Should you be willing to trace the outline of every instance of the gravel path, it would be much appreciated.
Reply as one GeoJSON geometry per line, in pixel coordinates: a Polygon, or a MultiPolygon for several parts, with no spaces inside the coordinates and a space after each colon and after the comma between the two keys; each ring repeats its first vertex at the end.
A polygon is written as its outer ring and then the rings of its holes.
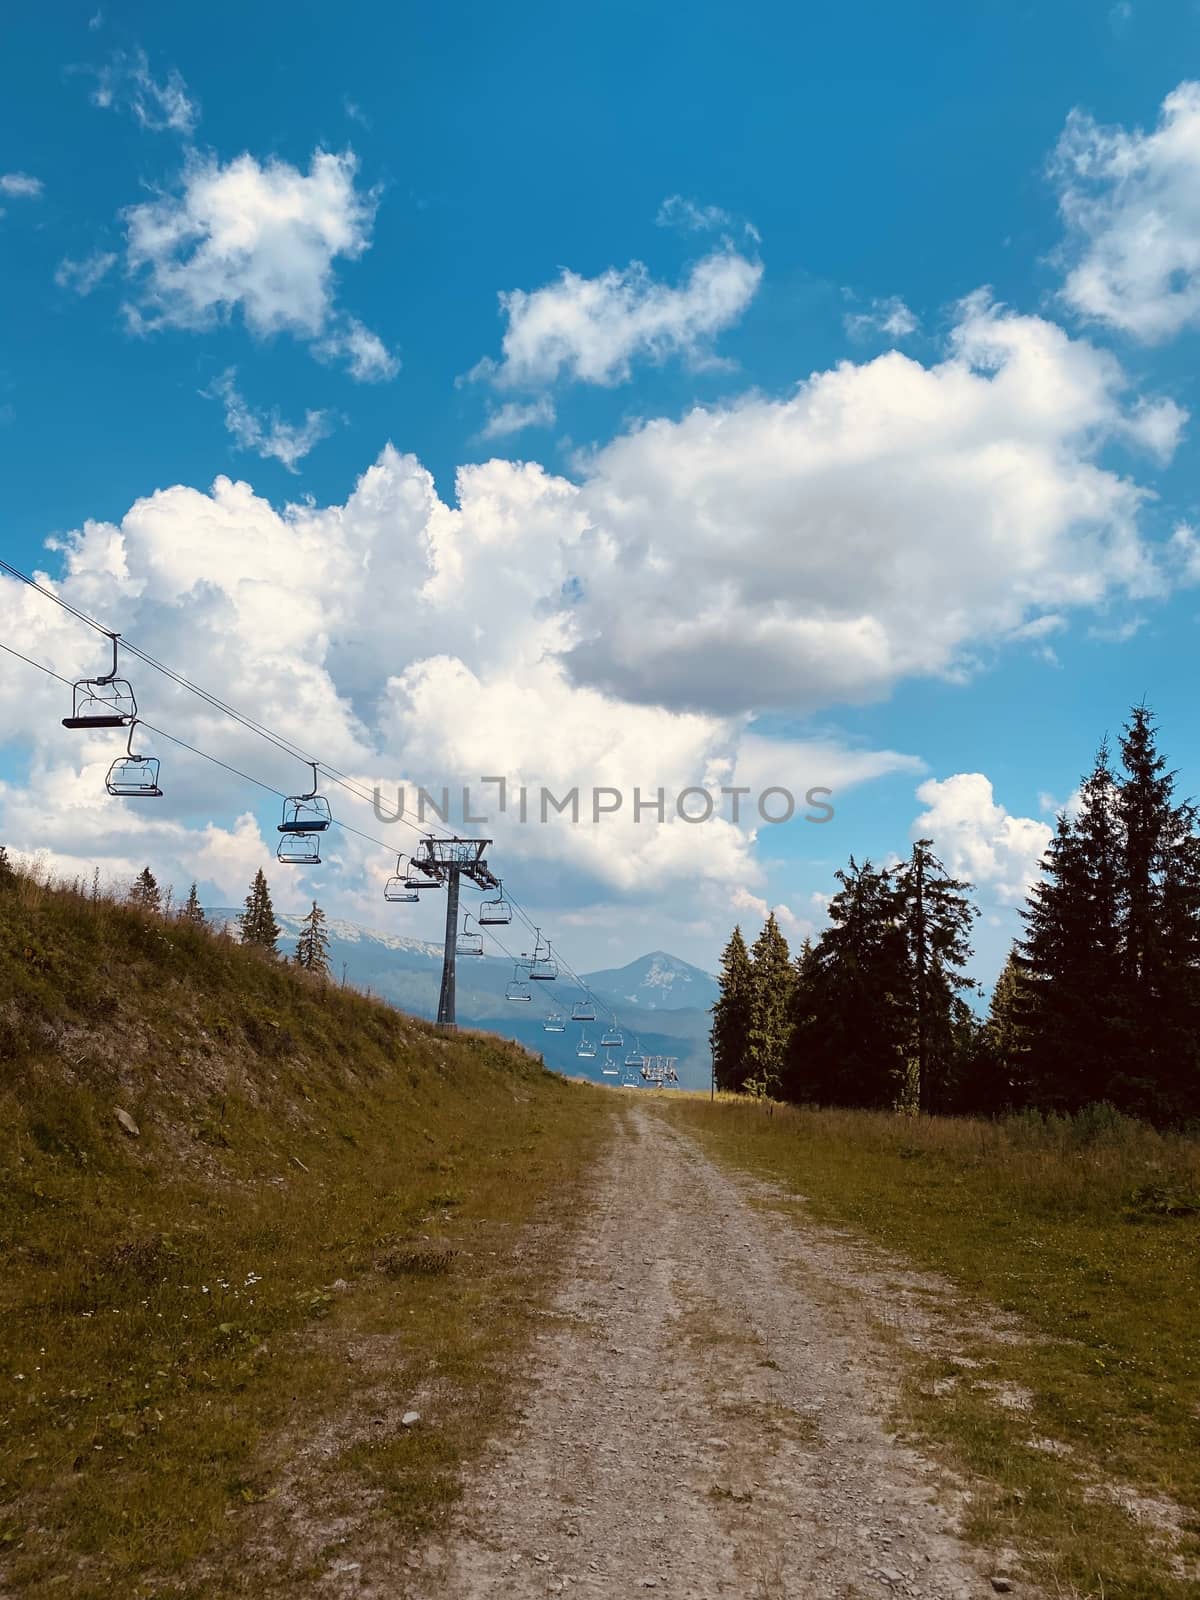
{"type": "Polygon", "coordinates": [[[895,1593],[940,1600],[992,1595],[988,1568],[955,1537],[934,1468],[888,1435],[883,1418],[892,1393],[887,1350],[872,1333],[864,1300],[839,1288],[827,1272],[831,1240],[751,1202],[764,1189],[716,1168],[691,1138],[631,1098],[599,1176],[593,1205],[580,1231],[576,1260],[532,1358],[537,1365],[529,1404],[468,1483],[456,1537],[445,1550],[427,1557],[422,1592],[462,1600],[517,1596],[735,1596],[742,1600],[807,1600],[895,1593]]]}

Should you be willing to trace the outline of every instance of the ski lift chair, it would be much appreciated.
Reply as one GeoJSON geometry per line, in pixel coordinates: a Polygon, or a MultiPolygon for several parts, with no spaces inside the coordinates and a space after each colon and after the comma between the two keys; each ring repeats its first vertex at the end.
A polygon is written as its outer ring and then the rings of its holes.
{"type": "Polygon", "coordinates": [[[596,1055],[596,1048],[583,1032],[581,1034],[576,1051],[577,1057],[585,1059],[593,1059],[596,1055]]]}
{"type": "Polygon", "coordinates": [[[609,1077],[615,1077],[619,1075],[620,1069],[616,1060],[611,1054],[606,1054],[601,1069],[602,1075],[609,1077]]]}
{"type": "Polygon", "coordinates": [[[410,880],[410,875],[403,872],[402,865],[405,858],[402,853],[397,859],[396,872],[386,881],[383,892],[385,901],[393,903],[419,903],[419,889],[410,880]]]}
{"type": "Polygon", "coordinates": [[[162,797],[162,791],[159,785],[160,762],[157,758],[135,753],[132,748],[132,740],[137,723],[136,719],[130,723],[126,755],[115,760],[110,767],[104,784],[109,795],[130,798],[162,797]]]}
{"type": "Polygon", "coordinates": [[[496,897],[482,902],[476,919],[480,926],[494,926],[510,924],[512,920],[512,910],[510,902],[503,895],[502,882],[498,882],[496,897]]]}
{"type": "Polygon", "coordinates": [[[589,998],[575,1002],[572,1007],[571,1020],[579,1022],[589,1022],[594,1021],[596,1016],[594,1002],[589,998]]]}
{"type": "Polygon", "coordinates": [[[72,729],[93,729],[121,727],[136,720],[137,707],[132,685],[126,680],[118,677],[118,635],[109,635],[112,645],[113,656],[111,672],[95,679],[82,679],[72,684],[73,706],[71,716],[62,719],[62,726],[72,729]]]}
{"type": "Polygon", "coordinates": [[[506,985],[505,1000],[517,1003],[528,1003],[533,999],[527,981],[520,976],[520,964],[514,966],[514,978],[506,985]]]}
{"type": "Polygon", "coordinates": [[[283,816],[277,830],[284,835],[316,834],[327,830],[333,821],[327,799],[317,793],[317,763],[310,763],[313,775],[312,789],[307,794],[287,797],[284,803],[283,816]]]}
{"type": "Polygon", "coordinates": [[[610,1048],[621,1048],[624,1044],[624,1039],[620,1029],[616,1026],[615,1022],[611,1022],[604,1030],[600,1042],[603,1047],[610,1048]]]}
{"type": "Polygon", "coordinates": [[[552,1010],[546,1017],[543,1024],[544,1031],[551,1033],[561,1033],[565,1031],[566,1021],[562,1013],[552,1010]]]}
{"type": "Polygon", "coordinates": [[[309,762],[313,775],[312,790],[307,794],[287,797],[284,802],[282,821],[277,827],[281,837],[277,850],[277,858],[282,864],[311,865],[320,863],[320,836],[333,823],[327,799],[317,793],[317,764],[309,762]]]}
{"type": "Polygon", "coordinates": [[[296,865],[315,865],[321,862],[319,833],[301,832],[289,832],[280,840],[277,850],[277,859],[281,864],[296,865]]]}
{"type": "Polygon", "coordinates": [[[456,939],[456,951],[457,955],[484,957],[483,936],[481,932],[472,932],[468,926],[471,918],[468,912],[464,918],[463,926],[456,939]]]}
{"type": "Polygon", "coordinates": [[[535,948],[530,962],[529,977],[536,981],[555,981],[558,976],[557,962],[552,958],[549,940],[543,945],[539,933],[535,943],[535,948]]]}

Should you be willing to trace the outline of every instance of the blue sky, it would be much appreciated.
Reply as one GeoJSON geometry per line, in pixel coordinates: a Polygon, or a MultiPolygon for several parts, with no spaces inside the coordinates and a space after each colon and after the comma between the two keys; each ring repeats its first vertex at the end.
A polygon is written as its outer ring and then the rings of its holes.
{"type": "MultiPolygon", "coordinates": [[[[865,6],[860,8],[574,7],[61,6],[0,23],[0,237],[6,284],[0,333],[0,457],[7,504],[0,553],[60,578],[64,552],[43,547],[80,529],[64,593],[360,780],[459,781],[498,762],[533,780],[682,785],[745,765],[766,782],[833,785],[838,815],[826,828],[553,831],[503,837],[526,900],[565,934],[578,964],[614,965],[660,944],[710,966],[731,922],[779,904],[792,937],[820,924],[820,896],[847,855],[903,852],[922,813],[945,855],[981,882],[981,972],[995,968],[1054,803],[1068,799],[1100,736],[1145,694],[1187,788],[1200,788],[1191,663],[1196,623],[1193,282],[1200,262],[1200,112],[1187,93],[1200,31],[1195,5],[865,6]],[[208,528],[205,497],[220,474],[253,486],[208,528]],[[390,441],[397,453],[353,503],[356,486],[390,441]]],[[[223,899],[270,846],[273,818],[250,792],[187,764],[154,820],[92,802],[103,755],[57,729],[47,685],[10,657],[0,668],[8,741],[0,751],[0,836],[68,871],[98,859],[117,877],[143,858],[223,899]]],[[[378,863],[348,849],[338,862],[280,884],[288,907],[312,893],[377,926],[378,863]]],[[[6,638],[71,677],[88,643],[1,586],[6,638]]],[[[288,786],[287,764],[160,694],[159,722],[288,786]]],[[[431,933],[438,908],[421,906],[411,930],[431,933]]]]}

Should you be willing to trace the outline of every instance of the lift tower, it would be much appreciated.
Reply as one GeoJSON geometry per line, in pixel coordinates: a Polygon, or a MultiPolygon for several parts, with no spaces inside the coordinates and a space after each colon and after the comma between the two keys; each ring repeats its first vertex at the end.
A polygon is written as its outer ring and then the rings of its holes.
{"type": "Polygon", "coordinates": [[[499,889],[499,881],[491,872],[483,855],[492,841],[488,839],[442,838],[425,836],[411,859],[413,865],[438,885],[447,889],[444,956],[437,1022],[441,1026],[452,1030],[456,1025],[455,984],[460,880],[464,876],[481,889],[499,889]]]}

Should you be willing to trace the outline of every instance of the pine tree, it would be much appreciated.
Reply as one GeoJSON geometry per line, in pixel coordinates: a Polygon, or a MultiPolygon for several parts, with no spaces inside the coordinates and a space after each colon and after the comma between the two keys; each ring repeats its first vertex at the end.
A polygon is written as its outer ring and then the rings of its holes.
{"type": "Polygon", "coordinates": [[[753,997],[753,972],[743,936],[739,925],[734,930],[721,958],[719,998],[712,1009],[713,1020],[709,1035],[716,1085],[724,1091],[741,1091],[748,1074],[749,1038],[753,997]]]}
{"type": "Polygon", "coordinates": [[[297,965],[327,978],[330,972],[329,939],[324,912],[314,900],[309,914],[303,919],[294,959],[297,965]]]}
{"type": "Polygon", "coordinates": [[[147,865],[131,885],[128,898],[131,905],[144,912],[156,914],[161,911],[161,894],[157,881],[147,865]]]}
{"type": "Polygon", "coordinates": [[[273,907],[265,874],[260,867],[256,873],[245,902],[245,908],[239,919],[241,943],[276,953],[280,930],[274,916],[273,907]]]}
{"type": "Polygon", "coordinates": [[[1017,947],[1019,1008],[1028,1041],[1028,1094],[1033,1104],[1069,1112],[1110,1096],[1126,1007],[1119,957],[1119,933],[1124,875],[1117,784],[1103,743],[1093,769],[1081,786],[1079,810],[1073,819],[1061,814],[1042,865],[1042,879],[1032,890],[1022,914],[1027,928],[1017,947]]]}
{"type": "Polygon", "coordinates": [[[1029,1098],[1028,1063],[1029,1038],[1022,970],[1015,945],[1010,951],[993,990],[985,1029],[989,1071],[993,1079],[990,1092],[985,1091],[973,1097],[972,1108],[978,1110],[994,1110],[1026,1104],[1029,1098]]]}
{"type": "Polygon", "coordinates": [[[913,1028],[911,1054],[914,1078],[912,1099],[915,1108],[927,1112],[946,1108],[953,1095],[956,1072],[955,1039],[962,1035],[962,1017],[954,1003],[964,988],[974,987],[962,970],[971,956],[970,929],[979,912],[966,897],[971,885],[953,878],[932,850],[932,840],[920,839],[914,844],[909,861],[894,871],[912,975],[911,1001],[913,1028]]]}
{"type": "Polygon", "coordinates": [[[0,845],[0,888],[12,885],[16,880],[16,872],[12,865],[5,846],[0,845]]]}
{"type": "Polygon", "coordinates": [[[1174,799],[1175,778],[1158,752],[1153,714],[1144,706],[1134,707],[1121,739],[1122,772],[1114,775],[1105,746],[1082,787],[1080,809],[1073,821],[1062,817],[1025,915],[1028,928],[1018,954],[1021,1023],[1028,1044],[1029,1096],[1035,1103],[1071,1110],[1106,1098],[1123,1110],[1163,1121],[1198,1115],[1200,1108],[1200,848],[1195,805],[1174,799]]]}
{"type": "Polygon", "coordinates": [[[942,1087],[939,1109],[947,1113],[975,1115],[993,1115],[1011,1108],[1011,1099],[997,1067],[997,1059],[989,1027],[960,996],[954,996],[950,1003],[948,1026],[951,1070],[942,1087]]]}
{"type": "Polygon", "coordinates": [[[179,914],[180,920],[201,926],[206,920],[203,910],[200,905],[196,882],[193,881],[184,905],[179,914]]]}
{"type": "Polygon", "coordinates": [[[794,974],[788,945],[772,911],[751,951],[752,991],[748,1040],[746,1085],[760,1094],[777,1095],[783,1081],[792,1026],[791,1014],[794,974]]]}
{"type": "Polygon", "coordinates": [[[841,887],[828,906],[829,923],[814,947],[802,991],[793,1005],[794,1022],[785,1081],[796,1099],[815,1103],[883,1107],[894,1106],[903,1095],[911,1030],[911,967],[902,918],[902,897],[890,872],[851,858],[848,868],[836,874],[841,887]]]}
{"type": "Polygon", "coordinates": [[[1143,705],[1134,708],[1120,743],[1125,775],[1119,789],[1118,812],[1124,832],[1125,891],[1120,920],[1119,960],[1124,982],[1124,1024],[1117,1039],[1110,1094],[1123,1107],[1161,1119],[1200,1114],[1200,843],[1195,805],[1174,798],[1175,776],[1158,753],[1153,714],[1143,705]]]}
{"type": "Polygon", "coordinates": [[[804,1046],[816,1021],[816,1011],[819,1004],[819,965],[816,947],[810,937],[806,937],[794,962],[789,1023],[789,1044],[785,1062],[781,1090],[784,1098],[794,1102],[802,1102],[810,1098],[807,1074],[810,1064],[804,1046]]]}

